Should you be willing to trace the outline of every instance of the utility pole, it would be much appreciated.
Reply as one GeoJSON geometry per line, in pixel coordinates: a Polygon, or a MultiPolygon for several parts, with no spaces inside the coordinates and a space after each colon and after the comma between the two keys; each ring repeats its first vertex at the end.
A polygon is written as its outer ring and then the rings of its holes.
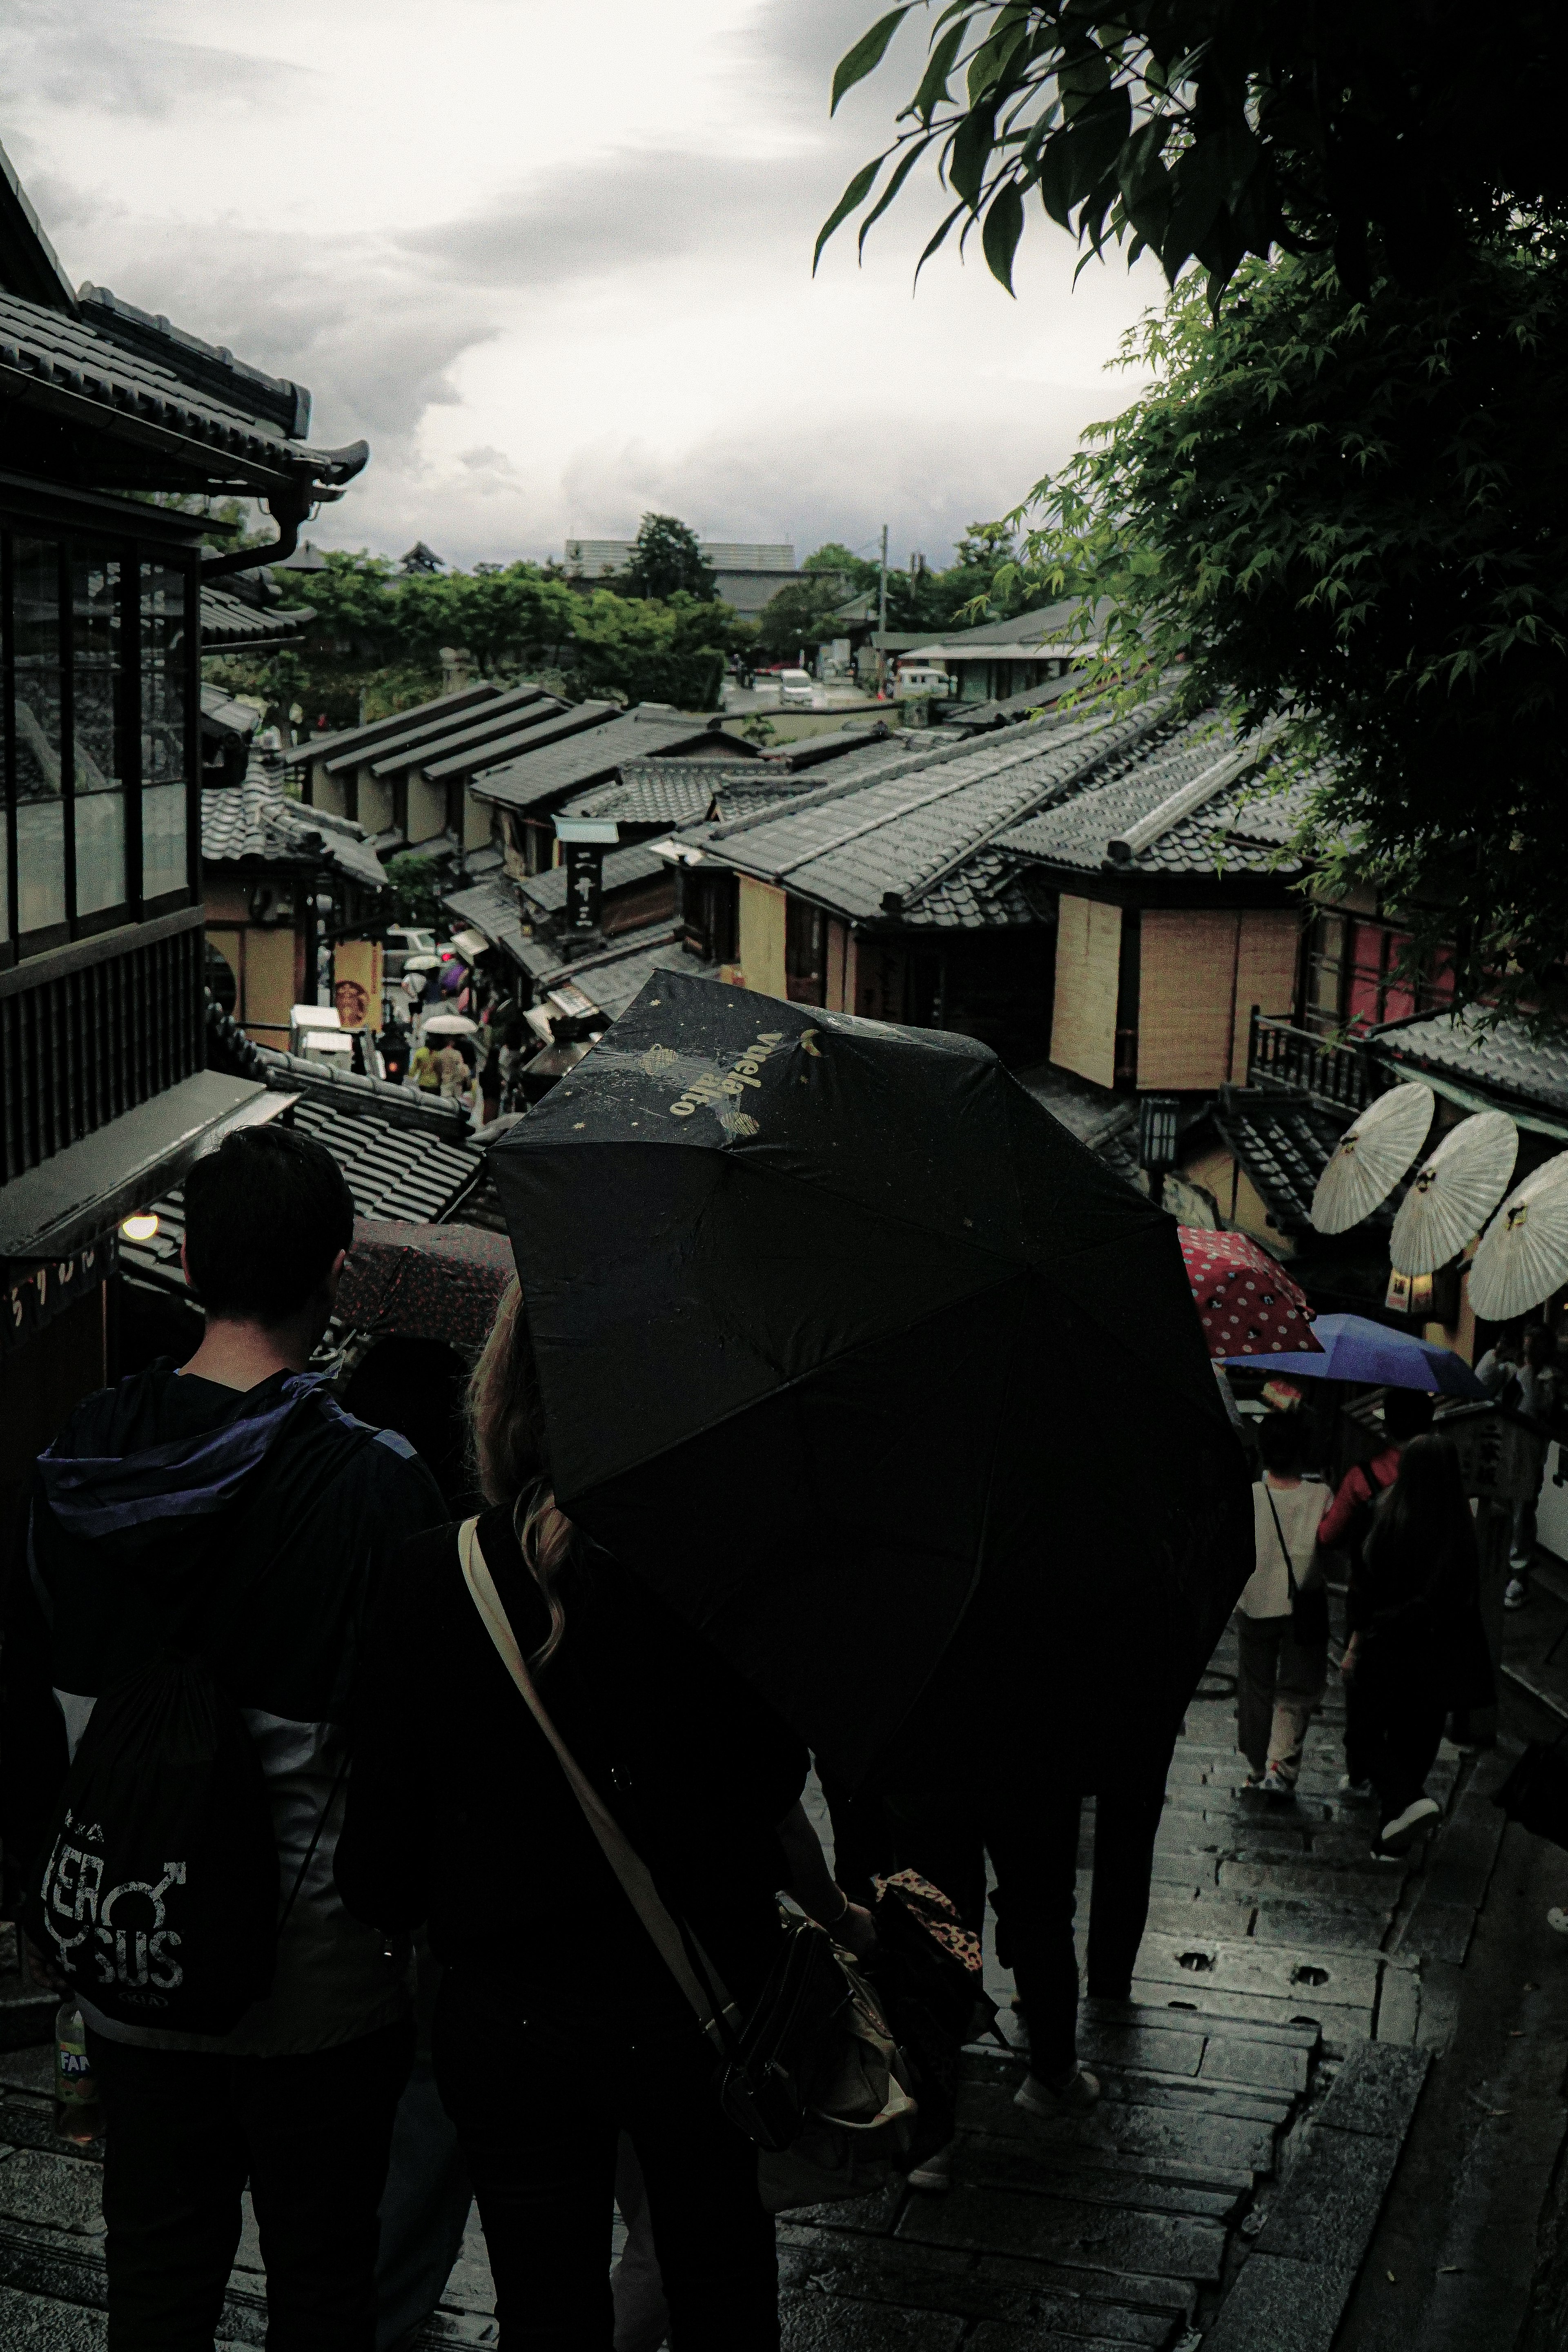
{"type": "Polygon", "coordinates": [[[885,697],[887,679],[887,656],[885,642],[887,627],[888,562],[889,527],[885,522],[881,529],[879,600],[878,691],[879,698],[885,697]]]}

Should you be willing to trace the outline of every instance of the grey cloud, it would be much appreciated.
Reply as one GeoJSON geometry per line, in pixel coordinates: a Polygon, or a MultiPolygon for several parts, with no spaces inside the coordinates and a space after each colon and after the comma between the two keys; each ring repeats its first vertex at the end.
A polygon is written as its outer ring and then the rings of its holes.
{"type": "Polygon", "coordinates": [[[806,156],[755,158],[651,150],[624,150],[522,187],[483,211],[404,236],[400,245],[408,256],[451,268],[470,283],[517,289],[581,282],[712,248],[753,249],[784,239],[797,240],[808,260],[814,223],[836,176],[806,156]]]}
{"type": "Polygon", "coordinates": [[[163,13],[157,7],[131,7],[117,0],[111,12],[101,0],[33,0],[33,5],[10,6],[0,32],[0,63],[11,86],[26,89],[30,99],[73,110],[164,119],[193,101],[205,108],[250,107],[285,96],[289,85],[307,80],[310,69],[287,62],[179,40],[158,30],[163,13]]]}

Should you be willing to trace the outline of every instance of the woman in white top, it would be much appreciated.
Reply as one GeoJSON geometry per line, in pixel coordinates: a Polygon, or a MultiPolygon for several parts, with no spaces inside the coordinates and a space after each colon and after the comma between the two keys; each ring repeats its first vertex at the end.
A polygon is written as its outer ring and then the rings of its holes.
{"type": "Polygon", "coordinates": [[[1250,1767],[1247,1785],[1259,1786],[1269,1795],[1289,1797],[1297,1784],[1308,1724],[1322,1700],[1327,1673],[1326,1626],[1322,1638],[1303,1641],[1292,1612],[1291,1574],[1300,1591],[1321,1589],[1323,1574],[1317,1555],[1317,1529],[1332,1499],[1327,1486],[1302,1481],[1305,1439],[1302,1415],[1273,1412],[1259,1426],[1258,1440],[1266,1475],[1254,1489],[1256,1567],[1238,1601],[1238,1744],[1250,1767]]]}

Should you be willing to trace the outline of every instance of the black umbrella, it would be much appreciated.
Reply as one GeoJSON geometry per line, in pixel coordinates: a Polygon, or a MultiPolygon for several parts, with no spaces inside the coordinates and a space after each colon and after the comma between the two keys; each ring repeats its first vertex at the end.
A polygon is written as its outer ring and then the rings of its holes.
{"type": "MultiPolygon", "coordinates": [[[[493,1149],[489,1160],[510,1231],[537,1362],[556,1494],[569,1514],[655,1583],[841,1772],[858,1778],[909,1715],[961,1623],[970,1663],[983,1642],[987,1717],[1029,1703],[1037,1737],[1079,1752],[1113,1696],[1124,1741],[1128,1708],[1179,1716],[1252,1562],[1247,1475],[1210,1368],[1173,1222],[1088,1152],[974,1041],[781,1003],[745,991],[661,971],[583,1061],[493,1149]]],[[[961,1738],[973,1735],[973,1676],[962,1688],[961,1738]]]]}

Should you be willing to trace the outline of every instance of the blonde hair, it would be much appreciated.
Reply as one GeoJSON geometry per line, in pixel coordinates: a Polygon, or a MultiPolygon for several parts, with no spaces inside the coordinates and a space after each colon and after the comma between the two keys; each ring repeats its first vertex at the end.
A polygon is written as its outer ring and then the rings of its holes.
{"type": "Polygon", "coordinates": [[[474,1459],[482,1492],[489,1503],[512,1503],[512,1524],[526,1564],[545,1601],[550,1616],[550,1634],[528,1663],[537,1670],[549,1664],[565,1636],[565,1613],[558,1580],[574,1553],[575,1528],[555,1501],[548,1464],[538,1376],[520,1286],[514,1278],[500,1300],[494,1324],[468,1381],[467,1405],[474,1459]]]}

